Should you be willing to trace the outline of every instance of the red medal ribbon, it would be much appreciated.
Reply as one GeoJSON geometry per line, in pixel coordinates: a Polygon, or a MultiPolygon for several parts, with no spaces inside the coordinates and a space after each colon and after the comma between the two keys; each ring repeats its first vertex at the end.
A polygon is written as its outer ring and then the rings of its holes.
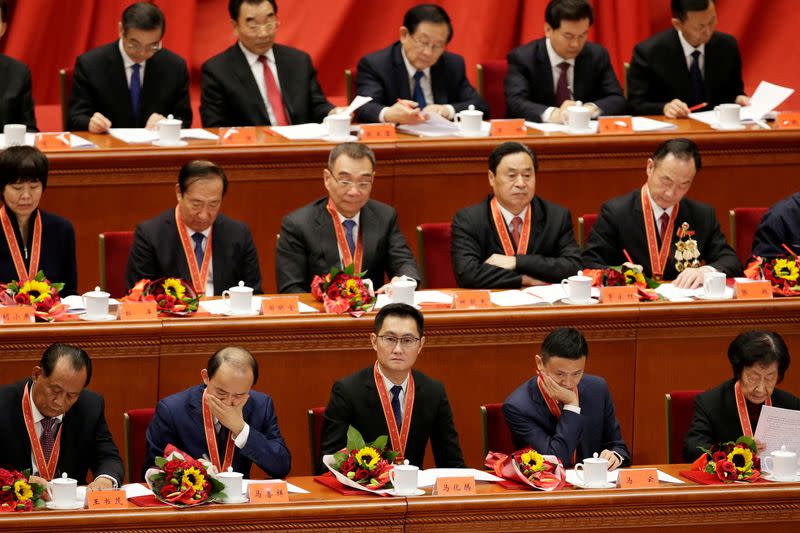
{"type": "Polygon", "coordinates": [[[29,385],[25,384],[22,401],[22,408],[24,420],[36,466],[40,477],[44,478],[48,481],[52,480],[55,474],[60,452],[60,439],[62,432],[59,430],[55,440],[49,461],[45,461],[44,453],[41,444],[40,440],[36,433],[29,392],[29,385]]]}
{"type": "Polygon", "coordinates": [[[179,210],[176,205],[175,216],[176,224],[186,260],[189,267],[193,287],[198,296],[204,295],[205,293],[209,270],[211,263],[211,256],[213,232],[209,231],[208,240],[205,250],[202,266],[198,265],[188,233],[179,215],[179,210]]]}
{"type": "Polygon", "coordinates": [[[402,429],[399,431],[386,387],[376,361],[374,368],[374,379],[376,388],[380,398],[384,417],[386,421],[392,446],[392,450],[399,452],[395,462],[402,462],[405,455],[405,450],[410,430],[410,425],[412,416],[415,393],[415,387],[413,375],[410,371],[405,396],[405,403],[403,411],[402,429]]]}
{"type": "Polygon", "coordinates": [[[206,402],[206,396],[207,390],[204,390],[202,400],[202,411],[204,431],[210,460],[219,472],[224,472],[231,468],[235,445],[233,439],[232,432],[229,431],[224,456],[224,461],[220,464],[220,459],[212,413],[206,402]]]}
{"type": "Polygon", "coordinates": [[[6,211],[5,204],[0,209],[0,219],[7,244],[12,257],[20,284],[33,278],[37,275],[40,256],[42,228],[41,215],[38,209],[34,223],[32,245],[29,268],[26,270],[23,258],[10,221],[6,211]]]}
{"type": "Polygon", "coordinates": [[[653,277],[658,280],[662,279],[670,253],[675,223],[679,207],[679,203],[674,206],[664,235],[662,237],[662,242],[660,252],[657,247],[657,234],[654,217],[647,184],[641,188],[641,199],[643,211],[643,215],[651,267],[653,277]]]}
{"type": "MultiPolygon", "coordinates": [[[[537,386],[550,412],[556,419],[560,418],[562,411],[557,402],[546,392],[542,383],[542,376],[537,376],[537,386]]],[[[574,465],[576,462],[576,457],[577,449],[573,451],[572,462],[574,465]]],[[[578,391],[576,386],[573,391],[578,397],[578,391]]]]}
{"type": "MultiPolygon", "coordinates": [[[[746,400],[742,391],[740,382],[737,380],[734,387],[736,404],[743,436],[753,437],[754,433],[751,424],[749,414],[747,409],[746,400]]],[[[769,396],[764,403],[768,406],[772,406],[771,396],[769,396]]]]}
{"type": "Polygon", "coordinates": [[[520,237],[516,250],[514,248],[513,243],[496,197],[493,197],[490,202],[491,211],[494,224],[504,250],[504,254],[508,256],[521,255],[526,253],[531,234],[532,205],[527,209],[524,219],[520,237]]]}
{"type": "Polygon", "coordinates": [[[326,206],[331,217],[339,249],[342,259],[342,268],[345,268],[354,262],[354,273],[360,273],[363,261],[363,247],[361,235],[360,224],[358,234],[356,241],[355,254],[354,260],[346,239],[344,228],[339,218],[338,213],[330,197],[326,206]]]}

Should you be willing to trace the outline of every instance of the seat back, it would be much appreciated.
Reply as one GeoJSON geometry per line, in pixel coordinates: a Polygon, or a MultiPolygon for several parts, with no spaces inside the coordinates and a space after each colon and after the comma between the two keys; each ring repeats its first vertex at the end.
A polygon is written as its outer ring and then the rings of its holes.
{"type": "Polygon", "coordinates": [[[69,107],[73,83],[73,72],[72,68],[64,68],[59,70],[59,91],[62,122],[62,128],[65,132],[68,128],[69,116],[69,107]]]}
{"type": "MultiPolygon", "coordinates": [[[[684,463],[683,451],[684,441],[693,417],[695,408],[695,398],[702,390],[687,390],[683,391],[675,391],[665,394],[667,433],[667,463],[684,463]]],[[[699,450],[697,454],[699,456],[701,452],[699,450]]]]}
{"type": "MultiPolygon", "coordinates": [[[[478,91],[489,106],[489,114],[491,118],[498,119],[504,118],[506,114],[506,107],[504,89],[504,82],[508,68],[506,59],[498,59],[496,60],[488,60],[477,64],[477,71],[478,91]]],[[[490,117],[484,117],[485,120],[490,117]]]]}
{"type": "Polygon", "coordinates": [[[585,247],[593,226],[597,219],[598,215],[596,214],[584,214],[578,218],[578,244],[581,249],[585,247]]]}
{"type": "Polygon", "coordinates": [[[485,457],[489,451],[510,454],[515,451],[512,435],[502,413],[502,403],[480,405],[483,448],[483,456],[485,457]]]}
{"type": "Polygon", "coordinates": [[[765,207],[737,207],[729,211],[730,221],[730,241],[735,250],[740,262],[745,263],[752,253],[752,247],[755,234],[761,219],[768,209],[765,207]]]}
{"type": "Polygon", "coordinates": [[[127,294],[125,274],[129,254],[133,241],[134,231],[121,231],[117,232],[106,232],[99,234],[99,247],[101,282],[101,288],[110,293],[112,297],[121,297],[127,294]]]}
{"type": "Polygon", "coordinates": [[[452,266],[451,247],[451,222],[425,223],[417,226],[418,244],[420,259],[420,266],[422,270],[422,286],[426,288],[453,288],[457,286],[452,266]]]}
{"type": "Polygon", "coordinates": [[[311,471],[315,472],[321,461],[321,437],[324,420],[324,415],[325,407],[315,407],[307,410],[308,419],[309,439],[310,449],[311,471]]]}
{"type": "Polygon", "coordinates": [[[347,101],[346,105],[350,104],[356,95],[356,83],[357,69],[355,66],[344,71],[345,78],[345,82],[346,94],[347,101]]]}
{"type": "Polygon", "coordinates": [[[146,432],[148,426],[154,414],[155,408],[145,408],[141,409],[133,409],[123,414],[124,422],[125,458],[126,478],[129,483],[143,482],[143,469],[147,451],[146,432]]]}
{"type": "Polygon", "coordinates": [[[623,65],[623,93],[626,99],[628,98],[628,91],[629,79],[628,81],[630,66],[630,62],[624,62],[623,65]]]}

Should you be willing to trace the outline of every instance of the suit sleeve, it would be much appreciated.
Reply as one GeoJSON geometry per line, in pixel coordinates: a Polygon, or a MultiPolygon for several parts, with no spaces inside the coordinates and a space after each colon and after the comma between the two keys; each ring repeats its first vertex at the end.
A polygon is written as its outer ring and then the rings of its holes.
{"type": "Polygon", "coordinates": [[[356,94],[362,96],[367,96],[372,97],[372,101],[367,103],[356,112],[358,122],[363,123],[375,123],[379,122],[379,115],[383,108],[394,103],[389,103],[385,88],[382,82],[379,74],[373,64],[364,56],[359,62],[357,67],[356,88],[356,94]]]}
{"type": "Polygon", "coordinates": [[[520,273],[483,263],[489,257],[483,257],[483,252],[479,243],[470,226],[467,214],[463,210],[456,213],[451,226],[452,238],[452,261],[453,269],[458,286],[466,288],[521,288],[522,278],[520,273]]]}
{"type": "Polygon", "coordinates": [[[76,246],[74,229],[71,223],[68,222],[64,232],[63,253],[62,263],[63,267],[63,281],[65,284],[62,293],[65,296],[76,294],[78,289],[77,278],[76,246]]]}
{"type": "Polygon", "coordinates": [[[183,128],[191,128],[193,113],[191,108],[189,90],[189,75],[185,61],[180,61],[179,82],[179,86],[175,106],[172,112],[174,117],[181,120],[183,128]]]}
{"type": "Polygon", "coordinates": [[[615,225],[613,215],[607,205],[602,206],[601,211],[590,233],[587,244],[582,254],[581,262],[583,267],[588,268],[604,269],[611,265],[619,265],[627,261],[622,255],[621,246],[619,242],[618,230],[615,225]]]}
{"type": "Polygon", "coordinates": [[[93,98],[90,80],[90,74],[83,62],[81,56],[76,61],[73,73],[73,82],[70,106],[68,129],[74,131],[87,131],[90,120],[94,113],[93,98]]]}
{"type": "Polygon", "coordinates": [[[437,468],[465,468],[465,464],[459,442],[458,434],[456,430],[450,405],[444,387],[439,385],[441,390],[439,403],[435,420],[432,428],[431,437],[431,447],[433,452],[435,463],[437,468]]]}
{"type": "MultiPolygon", "coordinates": [[[[321,456],[333,454],[345,448],[347,443],[347,431],[352,418],[351,409],[351,399],[347,395],[344,387],[341,382],[335,382],[332,388],[329,401],[324,413],[324,420],[320,444],[321,456]]],[[[322,464],[320,456],[320,461],[316,466],[316,470],[319,474],[327,472],[327,468],[322,464]]]]}
{"type": "Polygon", "coordinates": [[[397,221],[397,213],[393,208],[391,221],[388,228],[388,240],[389,252],[388,256],[389,264],[389,278],[405,275],[416,280],[418,284],[421,282],[422,277],[415,259],[403,235],[400,231],[397,221]]]}
{"type": "Polygon", "coordinates": [[[155,279],[159,277],[155,248],[146,236],[141,224],[135,229],[133,245],[130,249],[126,271],[126,275],[127,289],[129,290],[139,281],[143,279],[155,279]]]}
{"type": "Polygon", "coordinates": [[[601,48],[600,57],[595,59],[599,62],[595,67],[598,71],[599,91],[602,96],[593,102],[601,109],[603,115],[614,115],[625,114],[627,106],[622,89],[611,65],[609,54],[605,48],[601,48]]]}
{"type": "Polygon", "coordinates": [[[781,245],[785,243],[791,248],[796,248],[796,242],[800,242],[800,233],[794,238],[790,220],[786,217],[772,209],[765,214],[757,228],[752,246],[752,252],[754,256],[769,257],[783,256],[785,253],[781,245]]]}
{"type": "Polygon", "coordinates": [[[92,473],[95,478],[102,474],[107,475],[116,479],[118,486],[122,486],[124,475],[124,467],[118,449],[113,440],[111,433],[108,428],[104,413],[105,413],[105,404],[103,398],[99,397],[99,414],[96,425],[94,429],[94,449],[92,452],[92,473]]]}
{"type": "Polygon", "coordinates": [[[261,276],[257,250],[251,233],[248,227],[244,224],[244,232],[243,255],[240,259],[234,259],[242,261],[240,264],[243,269],[241,278],[244,280],[247,286],[253,287],[255,295],[263,293],[262,286],[262,280],[261,276]]]}
{"type": "Polygon", "coordinates": [[[684,440],[685,444],[683,452],[684,458],[687,462],[693,462],[703,453],[700,449],[701,447],[707,449],[714,444],[714,433],[712,425],[712,419],[713,413],[705,401],[702,395],[698,395],[695,401],[695,408],[693,417],[687,433],[684,440]]]}
{"type": "MultiPolygon", "coordinates": [[[[547,256],[540,254],[525,254],[516,256],[517,263],[516,272],[528,275],[542,281],[557,282],[576,273],[580,267],[580,251],[575,240],[571,216],[568,214],[562,218],[556,231],[557,235],[556,252],[555,256],[547,256]]],[[[549,232],[545,228],[545,233],[549,232]]]]}
{"type": "Polygon", "coordinates": [[[35,114],[35,108],[32,93],[31,71],[26,67],[22,84],[23,90],[19,102],[22,121],[26,126],[28,131],[38,132],[35,114]]]}
{"type": "Polygon", "coordinates": [[[707,224],[711,231],[710,236],[705,245],[705,250],[701,246],[700,250],[709,265],[731,277],[742,276],[742,266],[735,252],[729,245],[721,229],[714,210],[709,208],[707,224]]]}
{"type": "Polygon", "coordinates": [[[455,62],[449,74],[454,74],[457,81],[453,82],[457,95],[451,103],[456,113],[469,108],[469,105],[474,105],[475,109],[484,112],[484,120],[488,119],[490,111],[486,103],[468,80],[463,59],[459,56],[455,56],[455,62]]]}
{"type": "Polygon", "coordinates": [[[513,51],[507,55],[508,69],[504,86],[507,110],[507,117],[521,117],[528,121],[541,122],[541,116],[549,106],[544,104],[532,101],[529,77],[529,67],[518,52],[513,51]]]}
{"type": "Polygon", "coordinates": [[[558,421],[553,435],[548,434],[540,425],[533,414],[523,412],[513,403],[505,402],[502,409],[504,417],[513,435],[516,447],[532,447],[542,454],[554,455],[558,457],[564,465],[572,465],[572,456],[575,451],[580,440],[584,425],[580,414],[567,410],[563,411],[558,421]]]}
{"type": "Polygon", "coordinates": [[[318,81],[317,73],[310,58],[308,58],[309,79],[308,80],[310,95],[311,122],[321,123],[334,106],[327,99],[318,81]]]}
{"type": "Polygon", "coordinates": [[[640,45],[637,45],[634,49],[629,69],[627,82],[628,98],[632,113],[638,115],[659,115],[663,114],[663,107],[668,102],[654,101],[649,101],[648,97],[651,93],[651,89],[650,85],[654,82],[652,69],[649,64],[649,59],[640,45]]]}
{"type": "Polygon", "coordinates": [[[267,398],[267,404],[262,412],[263,416],[258,425],[251,424],[246,444],[241,450],[243,454],[254,462],[271,477],[276,479],[283,478],[289,473],[291,466],[291,455],[281,435],[274,409],[274,405],[271,398],[267,398]]]}
{"type": "Polygon", "coordinates": [[[176,423],[173,415],[167,404],[163,401],[159,401],[156,408],[154,415],[149,424],[146,431],[146,444],[147,450],[142,472],[142,478],[145,479],[145,474],[148,469],[155,466],[155,458],[158,456],[163,456],[167,444],[172,444],[176,445],[181,442],[177,434],[174,430],[176,423]]]}
{"type": "Polygon", "coordinates": [[[631,464],[631,454],[622,436],[619,424],[615,414],[614,404],[609,390],[606,387],[604,397],[604,413],[603,436],[603,448],[618,453],[623,460],[621,466],[627,466],[631,464]]]}
{"type": "Polygon", "coordinates": [[[226,118],[226,93],[222,83],[217,77],[217,75],[207,63],[202,65],[201,72],[201,103],[200,110],[202,126],[206,128],[232,126],[226,118]]]}
{"type": "Polygon", "coordinates": [[[301,227],[291,217],[285,217],[282,223],[280,235],[277,245],[275,267],[278,293],[306,293],[311,290],[306,280],[310,279],[309,250],[301,227]]]}
{"type": "Polygon", "coordinates": [[[746,94],[744,88],[744,84],[742,76],[742,66],[741,55],[738,47],[738,43],[734,39],[732,52],[734,64],[733,71],[733,78],[731,81],[731,88],[733,89],[733,93],[730,98],[729,102],[734,102],[737,96],[746,94]]]}

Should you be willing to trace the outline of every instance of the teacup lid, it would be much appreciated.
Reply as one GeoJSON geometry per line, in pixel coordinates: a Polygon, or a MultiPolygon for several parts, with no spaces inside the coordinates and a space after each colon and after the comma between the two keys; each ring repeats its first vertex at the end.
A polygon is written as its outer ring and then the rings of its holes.
{"type": "Polygon", "coordinates": [[[783,457],[791,457],[796,455],[794,452],[787,450],[785,445],[782,445],[780,450],[776,450],[771,453],[772,456],[783,457]]]}
{"type": "Polygon", "coordinates": [[[417,285],[416,280],[406,275],[398,276],[398,279],[391,283],[394,286],[399,286],[403,287],[412,286],[416,287],[417,285]]]}
{"type": "Polygon", "coordinates": [[[62,478],[55,478],[51,481],[54,483],[63,484],[67,484],[72,483],[77,481],[68,477],[68,473],[64,472],[61,477],[62,478]]]}
{"type": "Polygon", "coordinates": [[[568,112],[585,113],[591,113],[591,110],[588,108],[583,106],[582,102],[578,101],[574,105],[567,108],[568,112]]]}
{"type": "Polygon", "coordinates": [[[84,295],[82,296],[99,298],[104,297],[108,297],[111,295],[110,294],[106,292],[101,290],[100,286],[96,286],[94,290],[83,294],[84,295]]]}
{"type": "Polygon", "coordinates": [[[483,111],[477,110],[473,104],[470,104],[466,110],[461,111],[462,114],[471,115],[483,115],[483,111]]]}
{"type": "Polygon", "coordinates": [[[251,292],[253,289],[249,287],[245,286],[245,282],[240,280],[237,286],[232,287],[228,290],[231,292],[251,292]]]}
{"type": "Polygon", "coordinates": [[[164,124],[173,125],[177,123],[179,124],[182,122],[179,120],[174,118],[173,114],[169,114],[166,118],[159,121],[159,124],[164,124]]]}
{"type": "Polygon", "coordinates": [[[598,463],[607,462],[607,459],[603,458],[600,458],[598,453],[594,452],[592,457],[584,459],[584,463],[598,463]]]}

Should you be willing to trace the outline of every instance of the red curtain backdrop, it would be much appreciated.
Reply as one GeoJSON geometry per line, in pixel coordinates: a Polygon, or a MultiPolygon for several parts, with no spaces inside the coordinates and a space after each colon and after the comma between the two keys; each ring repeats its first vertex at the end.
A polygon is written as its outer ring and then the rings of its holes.
{"type": "MultiPolygon", "coordinates": [[[[405,10],[419,2],[412,0],[278,0],[280,26],[277,41],[306,50],[312,57],[324,89],[329,96],[344,95],[343,69],[356,65],[361,55],[386,46],[396,40],[405,10]]],[[[121,11],[131,2],[127,0],[10,0],[11,13],[9,29],[0,42],[0,51],[28,63],[33,73],[34,97],[37,105],[57,104],[59,100],[57,73],[60,68],[72,66],[77,55],[116,38],[121,11]]],[[[762,78],[788,87],[800,87],[800,48],[793,29],[798,4],[796,0],[718,0],[717,7],[719,20],[718,29],[737,36],[743,57],[746,90],[751,93],[762,78]]],[[[503,58],[512,47],[543,36],[545,0],[440,0],[441,4],[451,16],[455,31],[449,49],[465,56],[470,78],[474,80],[476,63],[486,59],[503,58]]],[[[235,42],[225,0],[162,0],[156,2],[165,12],[167,23],[164,45],[185,58],[190,65],[193,86],[198,87],[202,62],[235,42]]],[[[595,18],[591,39],[607,47],[620,80],[624,62],[629,61],[634,44],[652,34],[670,26],[669,0],[594,0],[595,18]]],[[[782,109],[800,109],[800,96],[794,94],[782,109]]]]}

